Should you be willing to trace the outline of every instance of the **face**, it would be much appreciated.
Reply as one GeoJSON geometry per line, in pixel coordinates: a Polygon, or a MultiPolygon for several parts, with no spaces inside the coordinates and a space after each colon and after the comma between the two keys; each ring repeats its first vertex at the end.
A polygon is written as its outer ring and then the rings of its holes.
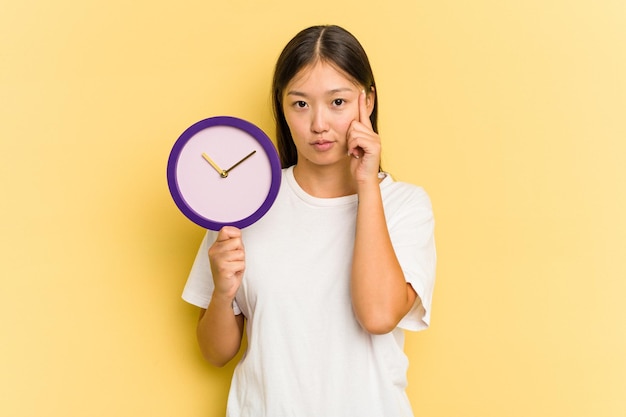
{"type": "MultiPolygon", "coordinates": [[[[351,123],[359,118],[359,96],[363,87],[359,86],[351,79],[331,65],[323,62],[318,62],[312,66],[306,67],[297,74],[287,85],[283,93],[283,111],[298,153],[298,165],[311,164],[319,166],[323,165],[348,164],[346,135],[351,123]]],[[[367,99],[368,113],[371,113],[371,100],[367,99]]]]}

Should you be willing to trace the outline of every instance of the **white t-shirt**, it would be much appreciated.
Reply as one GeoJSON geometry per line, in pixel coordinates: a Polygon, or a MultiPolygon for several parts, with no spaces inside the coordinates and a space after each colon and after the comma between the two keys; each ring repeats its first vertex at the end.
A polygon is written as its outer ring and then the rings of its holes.
{"type": "MultiPolygon", "coordinates": [[[[356,195],[327,199],[313,197],[300,188],[293,175],[293,168],[283,169],[283,180],[275,204],[260,221],[242,231],[246,257],[246,270],[233,307],[235,314],[244,313],[247,323],[248,347],[233,376],[227,407],[227,417],[401,417],[413,415],[405,392],[408,361],[403,351],[404,334],[402,329],[421,330],[429,325],[436,258],[434,240],[434,223],[430,201],[424,190],[411,184],[395,182],[388,174],[380,184],[388,227],[393,245],[406,279],[413,287],[419,296],[414,306],[392,333],[381,335],[368,334],[358,323],[352,309],[350,294],[350,276],[358,199],[356,195]]],[[[190,303],[206,309],[212,296],[213,285],[207,251],[216,238],[216,232],[208,231],[201,245],[183,293],[183,298],[190,303]]]]}

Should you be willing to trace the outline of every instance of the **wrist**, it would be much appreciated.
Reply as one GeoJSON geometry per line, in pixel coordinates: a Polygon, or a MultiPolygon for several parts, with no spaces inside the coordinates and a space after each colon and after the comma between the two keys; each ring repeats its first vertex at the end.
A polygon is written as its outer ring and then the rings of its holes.
{"type": "Polygon", "coordinates": [[[358,181],[357,182],[357,193],[361,194],[362,193],[369,192],[373,191],[378,193],[380,190],[380,183],[383,179],[377,175],[358,181]]]}
{"type": "Polygon", "coordinates": [[[227,294],[214,293],[211,298],[210,302],[215,308],[224,309],[232,309],[233,303],[235,297],[227,294]]]}

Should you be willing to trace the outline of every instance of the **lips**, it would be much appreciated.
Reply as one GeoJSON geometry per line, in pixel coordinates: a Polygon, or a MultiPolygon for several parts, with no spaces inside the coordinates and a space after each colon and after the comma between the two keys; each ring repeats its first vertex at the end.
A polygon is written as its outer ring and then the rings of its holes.
{"type": "Polygon", "coordinates": [[[324,140],[322,139],[323,140],[318,140],[311,143],[311,146],[316,150],[321,152],[326,151],[333,147],[334,143],[333,141],[324,140]]]}

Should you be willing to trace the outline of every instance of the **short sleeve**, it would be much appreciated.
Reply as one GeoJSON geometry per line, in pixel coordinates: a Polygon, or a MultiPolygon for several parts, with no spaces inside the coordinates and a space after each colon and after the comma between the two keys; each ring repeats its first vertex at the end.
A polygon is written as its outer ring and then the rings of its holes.
{"type": "MultiPolygon", "coordinates": [[[[215,240],[217,236],[217,232],[208,230],[201,243],[183,291],[182,297],[186,302],[204,309],[208,308],[214,289],[214,285],[208,255],[209,248],[215,240]]],[[[233,301],[233,310],[235,315],[242,314],[238,306],[236,301],[233,301]]]]}
{"type": "Polygon", "coordinates": [[[404,183],[393,183],[385,208],[390,236],[398,259],[404,273],[406,281],[412,286],[418,296],[412,308],[399,323],[398,327],[408,330],[416,331],[425,329],[429,326],[436,265],[436,254],[434,232],[434,218],[430,198],[422,188],[404,183]]]}

